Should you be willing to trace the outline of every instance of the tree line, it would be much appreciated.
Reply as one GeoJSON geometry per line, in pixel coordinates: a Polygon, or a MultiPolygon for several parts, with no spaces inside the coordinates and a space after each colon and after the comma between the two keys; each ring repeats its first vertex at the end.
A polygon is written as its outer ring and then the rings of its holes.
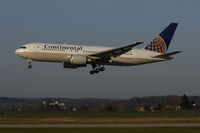
{"type": "Polygon", "coordinates": [[[172,111],[177,110],[175,111],[184,110],[200,110],[199,103],[200,105],[200,97],[196,96],[190,96],[184,95],[182,96],[170,95],[168,96],[158,96],[140,97],[136,97],[128,99],[101,99],[87,98],[79,99],[57,98],[4,98],[0,98],[0,110],[6,110],[27,111],[81,111],[102,112],[110,111],[111,112],[116,112],[147,111],[172,111]]]}

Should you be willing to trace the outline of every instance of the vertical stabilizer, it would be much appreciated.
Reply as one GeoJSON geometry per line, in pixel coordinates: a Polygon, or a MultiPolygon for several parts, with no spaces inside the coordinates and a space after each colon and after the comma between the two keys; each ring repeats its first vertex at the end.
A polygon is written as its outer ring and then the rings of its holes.
{"type": "Polygon", "coordinates": [[[150,42],[145,48],[147,50],[153,51],[161,53],[166,53],[167,50],[169,46],[173,36],[178,25],[178,23],[172,23],[166,27],[163,31],[150,42]]]}

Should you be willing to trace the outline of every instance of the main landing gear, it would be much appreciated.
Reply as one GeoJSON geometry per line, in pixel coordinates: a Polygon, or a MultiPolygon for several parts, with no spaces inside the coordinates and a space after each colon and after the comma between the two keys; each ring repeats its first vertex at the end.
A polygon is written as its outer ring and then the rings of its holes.
{"type": "Polygon", "coordinates": [[[32,68],[31,61],[32,60],[28,60],[28,65],[29,63],[28,68],[31,69],[32,68]]]}
{"type": "Polygon", "coordinates": [[[93,69],[93,70],[90,71],[90,74],[99,73],[100,71],[104,71],[105,69],[105,67],[100,67],[100,65],[97,69],[96,67],[98,67],[96,65],[92,65],[93,69]],[[96,68],[96,69],[95,70],[95,68],[96,68]]]}

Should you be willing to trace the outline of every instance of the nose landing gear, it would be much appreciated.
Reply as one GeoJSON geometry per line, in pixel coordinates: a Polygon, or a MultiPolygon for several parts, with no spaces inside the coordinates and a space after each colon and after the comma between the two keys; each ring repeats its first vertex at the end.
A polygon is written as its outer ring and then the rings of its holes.
{"type": "Polygon", "coordinates": [[[105,70],[105,67],[101,67],[99,66],[99,68],[96,68],[97,67],[96,65],[92,65],[93,68],[93,70],[90,71],[90,74],[93,75],[94,73],[99,73],[100,71],[104,71],[105,70]],[[95,69],[96,68],[96,69],[95,69]]]}
{"type": "Polygon", "coordinates": [[[32,67],[31,62],[32,61],[28,59],[28,65],[29,63],[28,68],[31,69],[32,67]]]}
{"type": "Polygon", "coordinates": [[[28,65],[28,68],[31,69],[32,67],[32,65],[28,65]]]}

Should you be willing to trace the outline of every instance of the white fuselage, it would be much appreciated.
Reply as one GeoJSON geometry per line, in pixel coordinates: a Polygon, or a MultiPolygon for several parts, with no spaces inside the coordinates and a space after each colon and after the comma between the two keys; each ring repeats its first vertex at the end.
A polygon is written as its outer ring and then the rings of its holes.
{"type": "MultiPolygon", "coordinates": [[[[114,47],[109,47],[89,46],[72,45],[64,44],[59,44],[39,43],[30,43],[32,44],[27,44],[20,48],[15,51],[16,54],[23,58],[34,61],[56,62],[65,62],[69,61],[70,57],[73,55],[86,55],[86,56],[103,51],[108,50],[113,48],[114,47]]],[[[168,60],[169,59],[157,58],[152,58],[154,57],[161,54],[161,53],[150,51],[143,49],[132,49],[132,50],[115,58],[111,58],[111,61],[107,62],[101,65],[107,65],[126,66],[137,65],[142,64],[156,62],[168,60]]]]}

